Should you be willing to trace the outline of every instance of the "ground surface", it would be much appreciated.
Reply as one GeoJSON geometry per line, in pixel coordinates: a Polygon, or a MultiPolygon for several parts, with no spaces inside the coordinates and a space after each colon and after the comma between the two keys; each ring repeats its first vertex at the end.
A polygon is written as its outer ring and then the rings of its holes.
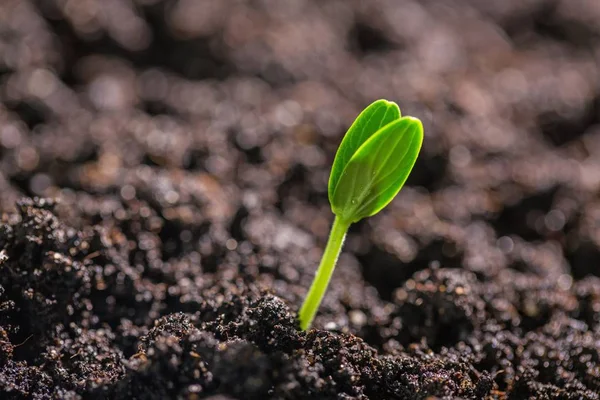
{"type": "Polygon", "coordinates": [[[5,399],[418,399],[432,398],[507,399],[599,399],[600,385],[600,36],[600,2],[579,0],[431,1],[316,1],[0,0],[0,207],[4,212],[0,235],[0,398],[5,399]],[[332,218],[325,193],[329,167],[344,131],[360,109],[378,97],[398,101],[404,113],[422,118],[426,132],[423,152],[402,194],[382,213],[353,227],[313,331],[299,333],[294,319],[318,263],[332,218]]]}

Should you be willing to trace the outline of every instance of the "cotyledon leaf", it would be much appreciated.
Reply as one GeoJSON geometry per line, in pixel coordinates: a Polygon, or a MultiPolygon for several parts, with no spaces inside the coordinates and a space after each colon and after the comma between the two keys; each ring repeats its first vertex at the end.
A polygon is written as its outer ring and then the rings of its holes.
{"type": "Polygon", "coordinates": [[[348,130],[341,143],[335,156],[329,180],[328,189],[328,194],[330,202],[332,202],[335,190],[341,175],[347,164],[361,146],[381,128],[396,120],[398,120],[401,116],[400,110],[396,103],[381,99],[374,102],[362,111],[348,130]]]}
{"type": "Polygon", "coordinates": [[[423,141],[423,126],[419,119],[411,117],[403,117],[384,126],[363,143],[349,160],[339,178],[331,200],[332,211],[343,220],[349,222],[356,222],[366,217],[374,215],[387,205],[397,194],[404,184],[415,163],[423,141]]]}

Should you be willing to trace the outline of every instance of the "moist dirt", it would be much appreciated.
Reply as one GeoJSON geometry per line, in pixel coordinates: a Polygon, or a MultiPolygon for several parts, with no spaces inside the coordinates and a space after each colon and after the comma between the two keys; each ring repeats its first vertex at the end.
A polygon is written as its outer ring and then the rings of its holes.
{"type": "Polygon", "coordinates": [[[316,1],[6,0],[0,2],[0,349],[0,398],[5,399],[560,399],[600,399],[600,29],[600,2],[567,0],[443,1],[316,1]],[[377,97],[397,101],[404,113],[424,120],[424,148],[403,191],[382,213],[352,226],[338,265],[312,331],[299,332],[296,315],[319,261],[333,217],[327,201],[327,178],[338,143],[358,112],[377,97]]]}

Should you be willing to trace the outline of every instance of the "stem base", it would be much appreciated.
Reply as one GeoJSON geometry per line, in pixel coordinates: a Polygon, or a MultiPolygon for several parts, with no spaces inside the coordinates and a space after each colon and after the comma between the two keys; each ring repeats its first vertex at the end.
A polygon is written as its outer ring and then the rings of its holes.
{"type": "Polygon", "coordinates": [[[301,330],[304,331],[310,327],[320,305],[330,280],[343,245],[344,240],[348,229],[351,223],[343,221],[336,216],[332,227],[324,253],[314,279],[298,315],[301,330]]]}

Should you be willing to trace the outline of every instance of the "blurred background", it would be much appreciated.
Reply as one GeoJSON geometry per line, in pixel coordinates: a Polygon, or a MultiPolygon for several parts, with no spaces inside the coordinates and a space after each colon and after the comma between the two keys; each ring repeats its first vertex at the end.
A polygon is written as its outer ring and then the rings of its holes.
{"type": "MultiPolygon", "coordinates": [[[[467,339],[472,340],[473,370],[494,372],[495,388],[510,389],[519,370],[512,353],[531,345],[544,348],[529,355],[541,361],[549,348],[560,352],[574,342],[562,332],[599,330],[600,299],[600,0],[288,0],[1,0],[0,5],[0,210],[11,212],[20,209],[21,217],[4,216],[16,233],[4,227],[0,236],[4,249],[37,224],[46,224],[38,243],[45,258],[49,248],[90,265],[90,278],[66,286],[88,303],[56,302],[52,283],[35,286],[47,303],[20,296],[31,286],[17,275],[3,275],[17,305],[10,321],[22,330],[10,333],[15,344],[36,333],[36,340],[20,348],[18,358],[39,366],[37,339],[54,335],[57,322],[113,329],[116,335],[99,341],[126,358],[136,353],[135,341],[161,316],[180,311],[193,313],[230,293],[259,297],[255,284],[283,298],[290,313],[299,306],[315,271],[333,218],[327,199],[328,170],[345,131],[363,108],[379,97],[398,102],[403,114],[419,117],[426,127],[422,152],[404,189],[385,211],[352,227],[339,267],[314,326],[354,333],[385,354],[397,354],[417,342],[443,355],[464,353],[467,339]],[[24,195],[58,199],[54,217],[15,203],[24,195]],[[547,330],[541,344],[525,334],[538,328],[547,330]]],[[[554,382],[564,372],[584,390],[598,389],[597,358],[573,366],[564,355],[539,381],[554,382]]],[[[575,343],[597,353],[590,338],[575,343]]],[[[30,262],[14,261],[14,270],[30,268],[30,262]]]]}
{"type": "MultiPolygon", "coordinates": [[[[227,222],[273,211],[309,236],[325,237],[331,219],[325,193],[330,164],[345,130],[363,107],[379,97],[396,101],[405,114],[423,119],[426,135],[423,151],[405,190],[387,211],[360,226],[382,231],[364,244],[359,238],[351,245],[370,259],[413,261],[427,245],[434,259],[480,271],[509,262],[504,259],[522,247],[544,268],[564,271],[567,260],[576,278],[598,272],[586,260],[600,260],[598,229],[600,206],[595,194],[600,186],[600,102],[599,97],[600,3],[594,0],[460,1],[282,1],[111,0],[5,0],[0,3],[0,201],[6,210],[22,195],[60,197],[66,210],[88,195],[117,196],[126,201],[140,197],[156,204],[168,226],[162,233],[164,252],[181,253],[181,238],[191,241],[190,225],[198,226],[205,220],[227,222]]],[[[424,266],[417,263],[407,275],[424,266]]]]}

